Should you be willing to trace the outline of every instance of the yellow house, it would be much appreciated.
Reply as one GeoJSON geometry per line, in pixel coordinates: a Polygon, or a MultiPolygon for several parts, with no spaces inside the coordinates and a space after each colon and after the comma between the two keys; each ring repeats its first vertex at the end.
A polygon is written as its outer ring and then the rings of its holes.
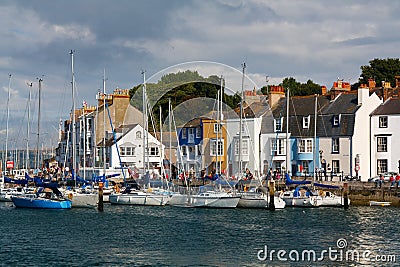
{"type": "Polygon", "coordinates": [[[226,172],[227,168],[227,135],[226,124],[222,121],[218,122],[213,119],[202,119],[203,129],[203,154],[202,165],[206,168],[208,173],[215,171],[219,173],[226,172]]]}

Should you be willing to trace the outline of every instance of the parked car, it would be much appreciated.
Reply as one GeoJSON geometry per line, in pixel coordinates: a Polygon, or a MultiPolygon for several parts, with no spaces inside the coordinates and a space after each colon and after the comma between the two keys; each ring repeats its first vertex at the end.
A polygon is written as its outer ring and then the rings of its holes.
{"type": "MultiPolygon", "coordinates": [[[[394,177],[398,174],[395,172],[385,172],[387,173],[383,173],[384,178],[384,182],[389,182],[392,175],[394,177]]],[[[372,177],[367,180],[370,182],[376,182],[380,180],[380,175],[378,175],[373,177],[372,177]]]]}

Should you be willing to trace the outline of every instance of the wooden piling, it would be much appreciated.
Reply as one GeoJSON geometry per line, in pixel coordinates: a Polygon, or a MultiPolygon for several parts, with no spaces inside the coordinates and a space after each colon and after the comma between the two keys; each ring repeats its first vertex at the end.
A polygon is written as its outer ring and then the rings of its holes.
{"type": "Polygon", "coordinates": [[[345,182],[343,184],[343,191],[344,197],[343,195],[344,199],[344,206],[343,204],[344,209],[348,209],[349,207],[348,191],[348,184],[349,183],[345,182]]]}
{"type": "Polygon", "coordinates": [[[103,182],[99,182],[98,197],[98,211],[102,212],[104,211],[103,194],[103,182]]]}
{"type": "Polygon", "coordinates": [[[269,180],[268,184],[269,190],[269,202],[268,209],[272,211],[276,210],[275,209],[274,199],[275,193],[275,182],[273,180],[269,180]]]}

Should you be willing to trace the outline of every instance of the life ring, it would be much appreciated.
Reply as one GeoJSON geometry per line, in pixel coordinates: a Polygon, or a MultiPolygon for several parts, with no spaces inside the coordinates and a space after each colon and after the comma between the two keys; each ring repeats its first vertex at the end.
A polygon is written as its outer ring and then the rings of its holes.
{"type": "Polygon", "coordinates": [[[68,194],[68,199],[72,200],[73,198],[73,194],[71,193],[68,194]]]}

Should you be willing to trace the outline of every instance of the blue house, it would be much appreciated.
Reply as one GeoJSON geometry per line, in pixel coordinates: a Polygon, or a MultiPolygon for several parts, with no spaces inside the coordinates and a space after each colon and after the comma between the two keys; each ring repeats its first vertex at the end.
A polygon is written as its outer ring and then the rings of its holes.
{"type": "Polygon", "coordinates": [[[199,174],[201,170],[202,166],[202,152],[203,130],[203,124],[202,119],[198,118],[190,121],[183,126],[177,129],[179,143],[178,144],[179,146],[177,150],[177,159],[179,168],[188,171],[192,171],[194,175],[199,174]]]}

